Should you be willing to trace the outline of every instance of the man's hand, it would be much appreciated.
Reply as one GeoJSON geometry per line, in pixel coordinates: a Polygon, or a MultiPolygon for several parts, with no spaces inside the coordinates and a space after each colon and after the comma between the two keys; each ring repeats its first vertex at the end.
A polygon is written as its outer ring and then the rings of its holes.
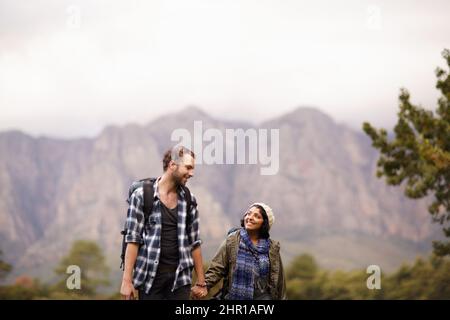
{"type": "Polygon", "coordinates": [[[123,280],[121,286],[120,292],[124,300],[134,300],[136,296],[134,287],[131,281],[123,280]]]}
{"type": "Polygon", "coordinates": [[[207,288],[205,287],[203,287],[195,286],[191,288],[191,291],[194,299],[199,299],[203,298],[207,296],[208,292],[207,288]]]}
{"type": "Polygon", "coordinates": [[[123,274],[121,287],[120,292],[124,300],[134,300],[136,296],[134,287],[132,283],[133,275],[133,268],[138,254],[139,244],[135,243],[128,243],[127,245],[125,257],[125,269],[123,274]]]}

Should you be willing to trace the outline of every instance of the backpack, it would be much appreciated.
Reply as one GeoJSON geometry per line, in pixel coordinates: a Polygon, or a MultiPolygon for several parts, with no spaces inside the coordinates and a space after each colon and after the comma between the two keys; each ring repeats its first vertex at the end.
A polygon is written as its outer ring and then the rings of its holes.
{"type": "MultiPolygon", "coordinates": [[[[153,200],[154,190],[153,186],[157,178],[147,178],[136,181],[134,181],[129,188],[128,195],[126,201],[130,206],[131,197],[135,190],[143,186],[143,195],[144,201],[143,205],[144,221],[144,226],[147,224],[153,208],[153,200]]],[[[191,216],[189,213],[192,203],[191,194],[189,189],[185,185],[180,185],[184,191],[185,195],[185,199],[187,203],[187,211],[186,226],[191,225],[191,216]]],[[[126,221],[125,225],[121,233],[123,237],[122,240],[122,248],[120,257],[121,259],[120,269],[124,270],[125,256],[127,244],[125,241],[125,238],[128,230],[126,228],[126,221]]]]}

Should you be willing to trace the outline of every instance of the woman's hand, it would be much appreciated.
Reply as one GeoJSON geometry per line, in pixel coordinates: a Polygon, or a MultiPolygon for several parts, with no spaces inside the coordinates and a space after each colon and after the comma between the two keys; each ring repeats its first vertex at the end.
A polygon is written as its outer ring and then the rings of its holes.
{"type": "Polygon", "coordinates": [[[194,299],[200,299],[206,297],[208,293],[207,287],[202,287],[198,285],[196,285],[191,288],[191,291],[194,299]]]}

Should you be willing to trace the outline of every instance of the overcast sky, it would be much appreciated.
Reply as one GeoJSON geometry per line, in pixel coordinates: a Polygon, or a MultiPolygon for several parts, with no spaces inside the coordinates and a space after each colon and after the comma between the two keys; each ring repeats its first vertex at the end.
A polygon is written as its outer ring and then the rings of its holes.
{"type": "Polygon", "coordinates": [[[219,118],[244,120],[257,123],[280,115],[299,106],[317,107],[337,120],[359,129],[362,121],[369,120],[379,126],[391,127],[395,122],[400,87],[409,88],[413,101],[428,107],[436,107],[437,94],[434,71],[437,66],[446,66],[440,52],[446,47],[450,48],[450,0],[418,1],[385,1],[216,0],[111,1],[107,0],[63,1],[59,0],[0,0],[0,131],[19,129],[31,134],[70,138],[97,135],[106,124],[122,125],[131,122],[145,123],[160,115],[194,105],[219,118]]]}

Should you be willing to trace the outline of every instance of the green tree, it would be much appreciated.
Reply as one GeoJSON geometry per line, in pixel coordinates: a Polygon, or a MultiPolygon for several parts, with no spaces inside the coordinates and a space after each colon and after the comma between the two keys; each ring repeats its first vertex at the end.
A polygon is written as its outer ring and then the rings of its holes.
{"type": "MultiPolygon", "coordinates": [[[[395,137],[389,142],[386,129],[375,129],[366,121],[363,125],[363,129],[372,140],[372,145],[381,152],[378,164],[377,177],[385,176],[388,185],[399,185],[406,181],[405,196],[412,198],[422,198],[431,193],[434,197],[429,209],[434,221],[442,224],[445,237],[450,237],[450,229],[449,225],[450,217],[450,76],[448,71],[438,68],[436,70],[437,82],[436,87],[441,93],[435,114],[411,103],[409,92],[405,89],[401,89],[399,100],[399,107],[398,120],[394,130],[395,137]]],[[[441,242],[433,241],[434,252],[439,256],[450,255],[450,241],[441,242]]],[[[450,69],[450,51],[446,48],[442,54],[450,69]]]]}
{"type": "Polygon", "coordinates": [[[42,299],[46,299],[50,296],[49,286],[41,283],[38,279],[34,279],[29,276],[25,275],[21,275],[15,279],[14,284],[6,286],[0,286],[0,300],[23,300],[42,299]]]}
{"type": "Polygon", "coordinates": [[[383,282],[385,285],[385,298],[390,299],[450,299],[450,260],[436,256],[432,256],[427,260],[418,258],[412,266],[405,264],[397,271],[391,275],[383,282]]]}
{"type": "Polygon", "coordinates": [[[287,295],[289,299],[322,299],[323,295],[322,288],[327,281],[328,274],[320,271],[319,266],[313,256],[309,254],[303,254],[293,259],[286,273],[286,277],[287,281],[286,285],[287,295]]]}
{"type": "MultiPolygon", "coordinates": [[[[22,276],[17,277],[14,284],[10,285],[0,286],[0,300],[27,300],[39,298],[44,298],[48,297],[48,287],[41,284],[39,280],[30,277],[25,275],[20,275],[22,276]]],[[[4,279],[12,270],[12,266],[8,263],[4,262],[2,258],[3,253],[0,249],[0,280],[4,279]]]]}
{"type": "MultiPolygon", "coordinates": [[[[367,286],[368,275],[365,269],[360,269],[349,271],[314,269],[314,273],[308,272],[304,274],[295,272],[298,267],[310,265],[314,258],[309,255],[303,255],[294,259],[288,268],[287,293],[289,299],[337,300],[360,299],[398,299],[402,300],[409,299],[450,299],[450,258],[433,255],[428,259],[417,258],[412,265],[404,264],[392,274],[381,275],[381,289],[370,290],[367,286]]],[[[318,266],[314,261],[313,265],[318,266]]]]}
{"type": "Polygon", "coordinates": [[[286,273],[287,279],[312,280],[316,275],[319,269],[319,267],[315,259],[312,255],[308,254],[302,254],[294,259],[286,273]]]}
{"type": "Polygon", "coordinates": [[[326,299],[340,300],[359,299],[382,299],[384,291],[383,286],[384,280],[382,276],[381,279],[382,287],[379,291],[378,289],[372,290],[367,288],[367,281],[368,275],[365,270],[342,271],[338,270],[329,274],[328,280],[323,287],[323,298],[326,299]]]}
{"type": "Polygon", "coordinates": [[[0,249],[0,280],[4,279],[7,275],[12,269],[12,266],[9,264],[3,261],[2,257],[3,253],[0,249]]]}
{"type": "Polygon", "coordinates": [[[74,242],[68,255],[63,257],[55,271],[60,279],[55,288],[57,293],[56,298],[70,297],[75,298],[80,296],[91,297],[95,296],[99,287],[109,285],[109,269],[105,263],[105,259],[100,248],[95,242],[83,240],[79,240],[74,242]],[[76,266],[80,268],[81,272],[80,283],[82,288],[72,290],[68,289],[66,283],[67,280],[70,275],[67,272],[69,266],[76,266]]]}

